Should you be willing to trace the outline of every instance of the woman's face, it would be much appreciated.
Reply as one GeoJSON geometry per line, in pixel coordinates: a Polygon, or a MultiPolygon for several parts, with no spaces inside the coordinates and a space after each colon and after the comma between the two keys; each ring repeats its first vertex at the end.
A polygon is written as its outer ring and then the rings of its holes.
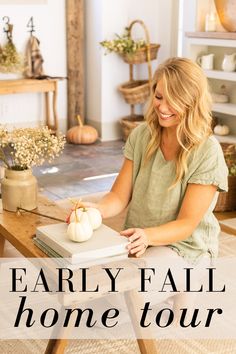
{"type": "Polygon", "coordinates": [[[154,102],[153,100],[154,109],[157,114],[160,126],[167,128],[176,126],[178,125],[180,121],[179,117],[174,109],[170,107],[163,93],[162,79],[157,84],[156,89],[154,95],[154,102]]]}

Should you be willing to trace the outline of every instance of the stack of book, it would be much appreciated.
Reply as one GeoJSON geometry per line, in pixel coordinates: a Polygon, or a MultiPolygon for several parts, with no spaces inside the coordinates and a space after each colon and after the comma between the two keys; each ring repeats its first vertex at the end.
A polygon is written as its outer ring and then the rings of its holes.
{"type": "Polygon", "coordinates": [[[117,232],[106,225],[102,224],[100,228],[94,231],[92,237],[87,241],[79,243],[71,241],[67,235],[67,229],[68,225],[65,223],[58,223],[45,226],[41,226],[36,229],[36,235],[33,240],[35,244],[45,253],[50,257],[65,258],[72,264],[91,264],[91,265],[105,262],[106,261],[110,261],[122,259],[128,257],[128,252],[126,247],[128,243],[127,238],[122,236],[117,232]]]}

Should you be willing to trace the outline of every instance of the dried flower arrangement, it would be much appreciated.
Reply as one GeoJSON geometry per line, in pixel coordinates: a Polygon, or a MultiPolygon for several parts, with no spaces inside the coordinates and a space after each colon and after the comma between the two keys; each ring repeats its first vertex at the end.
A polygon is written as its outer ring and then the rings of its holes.
{"type": "Polygon", "coordinates": [[[5,73],[16,73],[23,72],[24,68],[24,60],[23,56],[19,53],[18,52],[14,44],[11,39],[8,39],[8,42],[1,48],[0,49],[0,72],[5,73]]]}
{"type": "Polygon", "coordinates": [[[61,134],[57,136],[52,135],[50,130],[46,127],[36,128],[25,128],[15,129],[11,131],[7,131],[5,128],[0,126],[0,162],[2,161],[6,168],[13,170],[25,170],[35,166],[41,166],[46,160],[50,162],[62,152],[65,144],[65,136],[61,134]]]}
{"type": "Polygon", "coordinates": [[[119,54],[128,53],[135,53],[138,49],[146,47],[146,41],[142,39],[136,41],[131,38],[129,33],[128,28],[125,28],[123,35],[121,35],[115,34],[115,39],[109,41],[107,40],[100,42],[100,45],[105,48],[105,54],[112,53],[110,52],[115,52],[119,54]]]}

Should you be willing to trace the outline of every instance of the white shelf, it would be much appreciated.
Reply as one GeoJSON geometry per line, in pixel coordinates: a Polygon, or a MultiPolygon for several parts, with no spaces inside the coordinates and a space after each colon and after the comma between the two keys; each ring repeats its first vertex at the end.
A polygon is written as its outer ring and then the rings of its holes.
{"type": "Polygon", "coordinates": [[[231,115],[235,115],[236,117],[236,104],[230,103],[215,103],[214,102],[212,111],[215,112],[227,114],[231,115]]]}
{"type": "Polygon", "coordinates": [[[232,40],[236,40],[236,33],[234,32],[230,32],[224,31],[225,32],[220,31],[212,32],[203,31],[205,32],[196,31],[194,32],[185,32],[186,37],[195,38],[221,39],[232,40]]]}
{"type": "Polygon", "coordinates": [[[219,79],[221,80],[234,81],[236,82],[236,72],[228,72],[221,70],[204,70],[205,73],[208,78],[219,79]]]}
{"type": "Polygon", "coordinates": [[[188,36],[187,41],[190,45],[199,45],[203,46],[203,45],[208,46],[212,46],[229,47],[236,47],[236,42],[235,40],[223,39],[205,38],[189,38],[188,36]]]}
{"type": "MultiPolygon", "coordinates": [[[[210,52],[214,50],[209,47],[216,47],[214,52],[218,53],[218,47],[225,48],[233,48],[236,52],[236,32],[186,32],[185,34],[183,50],[183,55],[190,58],[195,61],[202,52],[210,52]]],[[[227,119],[231,119],[230,120],[229,124],[232,129],[233,134],[225,136],[219,136],[215,135],[218,141],[223,142],[236,144],[236,136],[235,132],[236,118],[236,105],[234,94],[231,94],[233,103],[213,103],[212,112],[219,113],[220,119],[225,119],[220,114],[228,116],[227,119]]],[[[208,79],[213,79],[225,81],[228,81],[228,84],[234,88],[236,83],[236,71],[230,72],[219,70],[204,70],[205,74],[208,79]]],[[[221,53],[227,53],[227,49],[223,49],[221,53]]],[[[221,69],[221,65],[217,67],[221,69]]]]}
{"type": "Polygon", "coordinates": [[[217,140],[222,143],[232,143],[236,144],[236,136],[230,135],[223,136],[215,135],[214,135],[217,140]]]}

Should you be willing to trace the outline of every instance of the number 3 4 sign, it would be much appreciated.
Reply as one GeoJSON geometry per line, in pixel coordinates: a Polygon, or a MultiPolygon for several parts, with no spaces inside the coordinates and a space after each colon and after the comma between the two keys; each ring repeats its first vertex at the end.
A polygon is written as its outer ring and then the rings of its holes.
{"type": "Polygon", "coordinates": [[[0,0],[0,5],[4,4],[5,5],[27,5],[42,4],[46,4],[47,2],[47,0],[0,0]]]}

